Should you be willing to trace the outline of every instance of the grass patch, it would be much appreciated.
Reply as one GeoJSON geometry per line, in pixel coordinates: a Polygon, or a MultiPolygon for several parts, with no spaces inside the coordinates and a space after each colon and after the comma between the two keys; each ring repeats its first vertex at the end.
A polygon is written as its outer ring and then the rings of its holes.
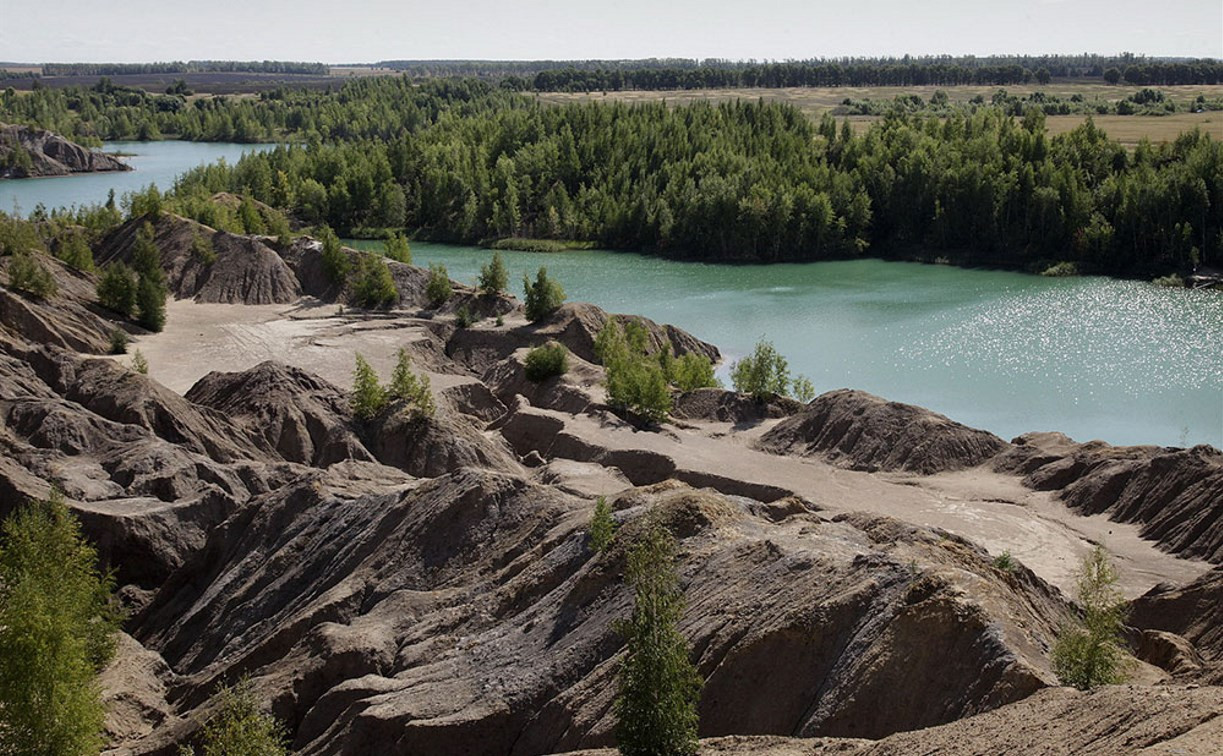
{"type": "Polygon", "coordinates": [[[502,250],[510,250],[547,253],[594,249],[596,246],[595,242],[570,240],[536,239],[521,237],[507,237],[495,241],[488,245],[491,249],[502,250]]]}

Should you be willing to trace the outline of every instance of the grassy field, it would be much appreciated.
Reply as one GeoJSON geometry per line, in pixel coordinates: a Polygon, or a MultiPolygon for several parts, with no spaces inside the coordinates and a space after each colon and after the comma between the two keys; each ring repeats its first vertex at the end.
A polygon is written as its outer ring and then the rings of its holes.
{"type": "MultiPolygon", "coordinates": [[[[845,99],[889,100],[903,94],[916,94],[927,100],[938,89],[945,91],[952,102],[967,102],[979,94],[987,100],[1000,88],[995,86],[930,87],[752,88],[704,90],[640,91],[573,93],[541,93],[536,96],[542,102],[553,104],[590,101],[651,102],[662,100],[672,104],[681,104],[700,100],[727,101],[746,99],[789,103],[815,119],[838,108],[845,99]]],[[[1217,139],[1223,139],[1223,112],[1190,113],[1182,112],[1167,116],[1094,116],[1095,122],[1115,138],[1129,145],[1137,144],[1144,136],[1153,141],[1166,141],[1187,130],[1200,127],[1217,139]]],[[[1142,87],[1105,85],[1094,82],[1054,82],[1044,86],[1032,84],[1004,88],[1011,94],[1025,96],[1037,91],[1064,97],[1080,93],[1086,100],[1117,101],[1138,91],[1142,87]]],[[[1210,98],[1223,97],[1223,84],[1160,88],[1166,95],[1179,104],[1191,102],[1200,94],[1210,98]]],[[[1050,133],[1057,134],[1068,131],[1085,121],[1086,115],[1048,117],[1050,133]]],[[[869,116],[850,116],[850,120],[856,130],[864,130],[877,118],[869,116]]]]}

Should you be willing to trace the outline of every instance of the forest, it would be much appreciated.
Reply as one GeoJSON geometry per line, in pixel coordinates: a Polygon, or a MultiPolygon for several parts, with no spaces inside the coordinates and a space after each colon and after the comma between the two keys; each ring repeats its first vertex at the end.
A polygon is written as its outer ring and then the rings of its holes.
{"type": "Polygon", "coordinates": [[[1129,152],[1089,121],[1065,135],[1048,136],[1043,109],[1028,107],[1018,119],[1012,103],[974,105],[936,115],[893,108],[861,135],[827,115],[817,123],[787,104],[746,101],[679,106],[594,103],[548,106],[485,81],[390,78],[355,79],[333,94],[288,90],[240,100],[214,98],[162,109],[157,103],[179,99],[110,88],[48,90],[0,100],[0,120],[35,120],[67,134],[112,138],[133,128],[195,139],[289,137],[293,142],[237,163],[201,167],[182,177],[171,193],[183,208],[204,206],[191,199],[221,191],[240,192],[287,212],[303,225],[327,224],[344,234],[371,237],[406,228],[421,239],[483,244],[510,237],[583,241],[614,249],[639,250],[686,258],[744,261],[816,260],[864,255],[927,259],[1041,271],[1063,262],[1086,272],[1144,276],[1186,270],[1223,259],[1223,145],[1196,130],[1160,146],[1146,143],[1129,152]]]}

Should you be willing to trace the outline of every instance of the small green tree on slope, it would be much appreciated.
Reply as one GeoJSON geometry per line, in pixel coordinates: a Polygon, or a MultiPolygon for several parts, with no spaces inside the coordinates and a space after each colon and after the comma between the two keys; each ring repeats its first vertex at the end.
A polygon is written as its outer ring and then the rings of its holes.
{"type": "Polygon", "coordinates": [[[654,523],[633,544],[628,555],[627,578],[635,593],[632,617],[619,628],[627,640],[627,657],[620,671],[618,695],[615,702],[616,734],[619,750],[627,756],[691,756],[697,752],[698,703],[700,694],[701,680],[690,660],[688,643],[677,629],[684,605],[675,565],[675,546],[673,538],[661,525],[654,523]]]}
{"type": "Polygon", "coordinates": [[[102,745],[103,708],[96,676],[114,653],[114,635],[122,614],[112,599],[113,579],[97,571],[97,554],[81,535],[79,523],[55,490],[47,500],[32,502],[15,510],[4,522],[0,553],[0,753],[69,756],[99,752],[102,745]]]}
{"type": "Polygon", "coordinates": [[[1125,615],[1125,601],[1117,587],[1118,574],[1107,553],[1102,547],[1098,546],[1083,560],[1077,583],[1078,599],[1084,610],[1081,625],[1062,627],[1051,651],[1053,669],[1063,684],[1086,690],[1102,685],[1121,683],[1127,678],[1130,659],[1120,643],[1125,615]]]}
{"type": "Polygon", "coordinates": [[[387,404],[387,392],[380,384],[377,374],[361,354],[355,356],[354,380],[350,403],[353,414],[357,419],[368,420],[377,416],[387,404]]]}
{"type": "MultiPolygon", "coordinates": [[[[263,711],[249,679],[242,679],[236,685],[222,688],[217,697],[218,705],[215,713],[203,728],[202,756],[281,756],[288,753],[284,728],[273,716],[263,711]]],[[[186,746],[179,751],[180,756],[195,756],[196,750],[186,746]]]]}

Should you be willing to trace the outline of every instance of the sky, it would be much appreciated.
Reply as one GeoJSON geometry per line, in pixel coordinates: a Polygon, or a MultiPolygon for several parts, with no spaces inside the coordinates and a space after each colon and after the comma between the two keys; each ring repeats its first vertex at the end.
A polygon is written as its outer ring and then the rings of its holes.
{"type": "Polygon", "coordinates": [[[671,57],[775,60],[820,57],[940,54],[1138,53],[1153,56],[1223,57],[1223,2],[1219,0],[1022,0],[599,0],[205,0],[0,0],[0,62],[140,62],[199,59],[271,59],[349,63],[396,59],[469,59],[514,60],[671,57]]]}

